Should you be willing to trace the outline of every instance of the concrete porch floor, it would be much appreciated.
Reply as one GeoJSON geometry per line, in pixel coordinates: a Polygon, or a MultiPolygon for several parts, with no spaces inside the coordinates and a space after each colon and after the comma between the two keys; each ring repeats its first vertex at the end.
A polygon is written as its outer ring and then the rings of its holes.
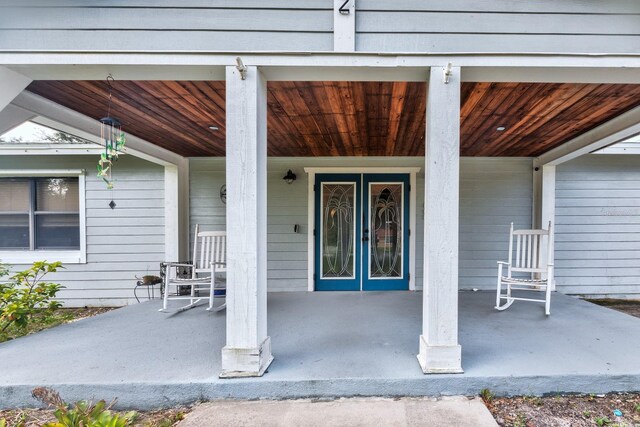
{"type": "Polygon", "coordinates": [[[421,324],[422,292],[320,293],[296,293],[271,293],[268,298],[269,328],[275,359],[264,378],[219,379],[221,350],[225,340],[225,313],[208,313],[202,306],[176,315],[158,313],[158,300],[131,306],[0,344],[0,407],[32,406],[37,403],[29,396],[33,387],[46,385],[56,388],[66,400],[117,397],[121,407],[151,408],[221,398],[279,398],[361,396],[475,395],[485,387],[501,395],[568,392],[640,391],[640,319],[561,294],[553,295],[551,317],[546,317],[540,304],[517,302],[505,313],[494,310],[494,292],[460,292],[460,342],[462,346],[464,374],[423,375],[416,359],[421,324]]]}

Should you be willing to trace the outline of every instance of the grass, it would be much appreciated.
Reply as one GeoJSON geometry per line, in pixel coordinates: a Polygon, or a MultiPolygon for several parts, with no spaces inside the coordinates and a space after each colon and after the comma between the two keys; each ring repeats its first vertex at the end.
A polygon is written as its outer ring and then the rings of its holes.
{"type": "Polygon", "coordinates": [[[27,326],[23,327],[10,326],[5,330],[0,332],[0,343],[24,336],[57,326],[61,324],[67,323],[106,312],[113,308],[86,308],[67,308],[58,309],[52,312],[44,311],[38,312],[32,319],[27,326]]]}

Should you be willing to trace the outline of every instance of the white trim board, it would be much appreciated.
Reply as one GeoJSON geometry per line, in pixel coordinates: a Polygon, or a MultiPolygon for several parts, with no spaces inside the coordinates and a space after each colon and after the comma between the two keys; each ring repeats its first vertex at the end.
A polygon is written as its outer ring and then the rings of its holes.
{"type": "Polygon", "coordinates": [[[348,173],[355,174],[376,173],[381,174],[402,173],[409,174],[410,189],[409,194],[409,230],[411,231],[409,237],[409,290],[416,290],[416,236],[417,208],[416,203],[417,199],[416,195],[417,191],[417,174],[421,171],[421,167],[387,167],[381,166],[379,167],[305,167],[304,170],[308,175],[308,229],[307,233],[308,247],[308,285],[307,290],[311,292],[315,291],[314,271],[315,269],[315,237],[313,234],[315,227],[315,196],[314,192],[315,178],[316,173],[348,173]]]}
{"type": "Polygon", "coordinates": [[[583,155],[626,140],[640,134],[640,107],[637,107],[618,116],[591,130],[586,132],[563,144],[545,153],[534,159],[534,167],[540,167],[546,165],[558,165],[583,155]]]}
{"type": "Polygon", "coordinates": [[[21,176],[31,177],[34,176],[84,176],[86,170],[82,169],[20,169],[16,170],[8,169],[0,169],[0,176],[8,177],[21,176]]]}
{"type": "MultiPolygon", "coordinates": [[[[37,95],[27,91],[24,91],[13,100],[12,104],[32,112],[39,116],[34,122],[92,140],[99,136],[100,123],[96,120],[37,95]]],[[[160,165],[179,165],[184,157],[127,133],[127,151],[135,156],[160,165]]]]}
{"type": "Polygon", "coordinates": [[[417,173],[421,171],[421,167],[388,167],[383,166],[379,167],[305,167],[304,171],[308,173],[353,173],[357,174],[360,173],[390,173],[388,174],[397,173],[417,173]]]}
{"type": "Polygon", "coordinates": [[[240,55],[245,65],[260,66],[267,80],[403,80],[424,81],[430,67],[444,66],[449,62],[459,67],[473,67],[462,71],[462,81],[515,81],[615,83],[637,83],[640,70],[639,54],[531,53],[518,54],[459,52],[406,53],[398,52],[378,53],[362,52],[243,52],[184,51],[180,52],[154,51],[66,51],[49,52],[43,51],[0,52],[0,63],[34,80],[81,80],[102,79],[110,72],[116,80],[154,79],[159,80],[225,80],[224,67],[235,63],[235,58],[240,55]]]}
{"type": "Polygon", "coordinates": [[[91,144],[52,144],[46,143],[36,144],[11,144],[13,145],[0,144],[0,154],[5,155],[98,155],[105,151],[104,150],[91,144]]]}

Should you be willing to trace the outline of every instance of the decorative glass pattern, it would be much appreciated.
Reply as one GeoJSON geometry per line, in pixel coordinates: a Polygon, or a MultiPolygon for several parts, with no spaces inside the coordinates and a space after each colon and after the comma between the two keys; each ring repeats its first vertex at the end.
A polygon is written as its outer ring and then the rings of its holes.
{"type": "Polygon", "coordinates": [[[354,254],[355,248],[355,183],[322,183],[322,278],[353,278],[355,273],[355,258],[354,254]]]}
{"type": "Polygon", "coordinates": [[[370,188],[370,210],[371,214],[370,221],[370,278],[385,278],[402,277],[402,271],[403,245],[402,241],[403,195],[403,185],[399,183],[371,183],[370,188]]]}

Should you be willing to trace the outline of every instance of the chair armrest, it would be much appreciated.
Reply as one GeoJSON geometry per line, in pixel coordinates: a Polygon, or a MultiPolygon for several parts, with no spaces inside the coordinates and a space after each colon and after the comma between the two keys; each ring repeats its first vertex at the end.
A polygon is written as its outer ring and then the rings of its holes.
{"type": "Polygon", "coordinates": [[[194,265],[195,264],[189,263],[170,262],[163,262],[162,264],[168,267],[193,267],[194,265]]]}
{"type": "Polygon", "coordinates": [[[502,265],[504,265],[509,266],[510,264],[509,262],[499,261],[497,261],[497,264],[502,265]]]}

